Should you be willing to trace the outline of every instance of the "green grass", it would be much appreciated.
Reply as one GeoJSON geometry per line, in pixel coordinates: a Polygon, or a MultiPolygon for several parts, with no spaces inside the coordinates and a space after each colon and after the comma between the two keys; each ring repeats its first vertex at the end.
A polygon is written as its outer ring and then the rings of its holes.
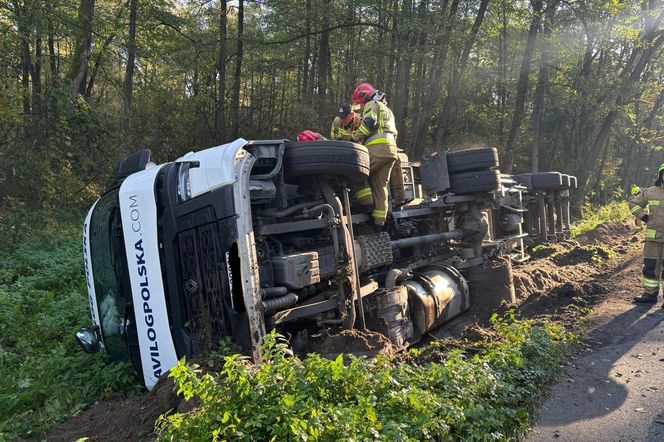
{"type": "Polygon", "coordinates": [[[595,207],[589,204],[584,206],[582,210],[582,219],[571,226],[571,234],[573,238],[593,230],[601,225],[611,223],[622,222],[632,217],[627,202],[621,201],[616,201],[600,207],[595,207]]]}
{"type": "Polygon", "coordinates": [[[539,399],[548,385],[555,380],[567,352],[576,341],[576,336],[550,323],[537,324],[527,320],[517,320],[511,315],[505,319],[493,318],[494,336],[479,343],[467,342],[463,348],[441,351],[442,343],[435,343],[423,350],[413,350],[404,358],[379,358],[374,361],[353,357],[328,360],[312,354],[303,359],[294,356],[277,336],[270,335],[265,348],[268,362],[259,366],[251,365],[247,359],[237,355],[227,357],[219,374],[201,374],[197,367],[182,362],[172,371],[179,393],[187,399],[197,396],[201,401],[200,407],[189,413],[162,417],[159,424],[161,440],[301,440],[316,441],[361,440],[417,441],[428,440],[462,440],[473,441],[508,440],[518,437],[530,426],[539,399]]]}
{"type": "Polygon", "coordinates": [[[6,242],[0,251],[0,342],[0,441],[22,437],[40,438],[56,422],[83,408],[92,401],[121,392],[138,391],[137,380],[133,371],[127,364],[111,364],[105,354],[90,355],[83,353],[73,335],[80,327],[91,325],[83,267],[80,225],[68,224],[34,233],[25,228],[18,237],[19,241],[6,242]]]}

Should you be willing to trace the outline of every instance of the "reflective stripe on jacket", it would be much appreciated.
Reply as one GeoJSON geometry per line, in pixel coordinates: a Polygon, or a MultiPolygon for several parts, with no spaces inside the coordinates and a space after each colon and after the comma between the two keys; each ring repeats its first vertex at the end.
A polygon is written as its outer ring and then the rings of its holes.
{"type": "Polygon", "coordinates": [[[639,219],[646,213],[644,209],[648,208],[649,219],[647,224],[646,233],[646,241],[664,242],[664,188],[658,186],[655,186],[644,189],[629,201],[630,211],[639,219]]]}
{"type": "Polygon", "coordinates": [[[396,144],[397,129],[396,128],[394,115],[387,105],[380,101],[372,101],[367,103],[364,110],[362,123],[359,128],[354,138],[355,140],[364,142],[371,137],[370,143],[365,143],[366,145],[375,144],[396,144]],[[386,136],[380,137],[381,134],[386,136]]]}

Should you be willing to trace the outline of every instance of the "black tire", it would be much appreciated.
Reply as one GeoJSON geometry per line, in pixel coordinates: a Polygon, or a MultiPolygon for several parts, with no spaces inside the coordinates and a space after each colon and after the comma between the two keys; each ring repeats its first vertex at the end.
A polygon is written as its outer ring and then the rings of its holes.
{"type": "Polygon", "coordinates": [[[514,304],[516,300],[513,278],[512,267],[509,260],[501,260],[499,261],[489,262],[483,265],[469,268],[466,274],[471,297],[471,304],[482,306],[497,306],[504,302],[510,304],[514,304]]]}
{"type": "Polygon", "coordinates": [[[498,153],[496,148],[478,148],[476,149],[470,149],[454,152],[447,153],[446,157],[449,174],[470,171],[493,169],[497,168],[499,164],[498,153]]]}
{"type": "Polygon", "coordinates": [[[346,177],[351,181],[359,181],[368,177],[370,170],[370,158],[366,147],[355,143],[340,141],[322,141],[318,142],[296,143],[287,143],[284,158],[284,173],[287,181],[293,178],[314,175],[337,175],[346,177]]]}
{"type": "Polygon", "coordinates": [[[534,189],[553,190],[558,190],[562,189],[562,175],[558,172],[544,172],[540,173],[532,173],[532,185],[534,189]]]}
{"type": "Polygon", "coordinates": [[[569,189],[571,180],[570,181],[570,176],[566,174],[562,174],[561,179],[562,177],[562,187],[565,189],[569,189]]]}
{"type": "Polygon", "coordinates": [[[483,170],[481,171],[477,171],[461,173],[450,175],[450,191],[456,194],[467,194],[488,192],[500,189],[501,181],[500,172],[496,170],[483,170]]]}

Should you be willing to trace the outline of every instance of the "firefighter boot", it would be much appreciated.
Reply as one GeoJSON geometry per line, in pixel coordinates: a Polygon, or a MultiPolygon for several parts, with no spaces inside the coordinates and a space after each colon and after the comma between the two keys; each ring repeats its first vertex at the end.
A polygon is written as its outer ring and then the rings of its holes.
{"type": "Polygon", "coordinates": [[[647,293],[643,293],[642,295],[635,297],[634,298],[634,302],[639,303],[649,303],[653,304],[657,302],[657,295],[655,294],[647,293]]]}

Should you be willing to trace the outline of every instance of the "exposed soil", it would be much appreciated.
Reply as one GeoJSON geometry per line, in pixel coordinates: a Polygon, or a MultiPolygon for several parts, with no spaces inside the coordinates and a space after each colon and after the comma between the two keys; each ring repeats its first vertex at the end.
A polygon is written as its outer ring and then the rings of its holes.
{"type": "Polygon", "coordinates": [[[153,391],[134,398],[101,401],[93,405],[52,430],[48,437],[48,441],[63,442],[71,442],[87,436],[92,441],[137,441],[154,439],[154,430],[155,422],[160,415],[170,410],[176,410],[185,402],[176,395],[173,389],[173,380],[169,378],[163,378],[153,391]]]}
{"type": "Polygon", "coordinates": [[[565,241],[550,247],[556,250],[544,258],[514,268],[514,281],[520,315],[532,317],[556,314],[556,309],[572,303],[580,305],[594,305],[609,291],[605,281],[624,270],[625,264],[642,246],[643,232],[626,223],[621,223],[602,226],[577,238],[573,241],[565,241]]]}
{"type": "Polygon", "coordinates": [[[305,353],[309,353],[314,352],[328,358],[334,358],[341,353],[351,353],[359,356],[374,357],[378,355],[389,355],[394,354],[395,349],[390,340],[382,334],[370,331],[348,330],[325,330],[311,336],[308,340],[305,353]]]}
{"type": "MultiPolygon", "coordinates": [[[[603,226],[578,238],[540,249],[533,261],[513,267],[517,306],[502,305],[499,310],[517,307],[518,315],[529,317],[548,317],[565,322],[565,308],[570,305],[588,306],[596,304],[619,285],[624,271],[638,272],[637,264],[643,233],[626,223],[603,226]]],[[[171,410],[182,411],[191,409],[196,403],[186,403],[173,392],[172,379],[160,383],[154,391],[135,398],[110,400],[98,402],[52,430],[48,436],[48,441],[72,441],[86,436],[91,441],[154,440],[154,424],[159,416],[171,410]]],[[[307,338],[303,353],[314,351],[326,357],[334,357],[341,352],[358,354],[372,357],[381,354],[392,354],[396,351],[387,338],[377,333],[344,330],[320,332],[307,338]]],[[[495,309],[474,305],[468,313],[446,325],[431,338],[457,337],[463,336],[467,339],[480,339],[490,332],[486,327],[495,309]]]]}

